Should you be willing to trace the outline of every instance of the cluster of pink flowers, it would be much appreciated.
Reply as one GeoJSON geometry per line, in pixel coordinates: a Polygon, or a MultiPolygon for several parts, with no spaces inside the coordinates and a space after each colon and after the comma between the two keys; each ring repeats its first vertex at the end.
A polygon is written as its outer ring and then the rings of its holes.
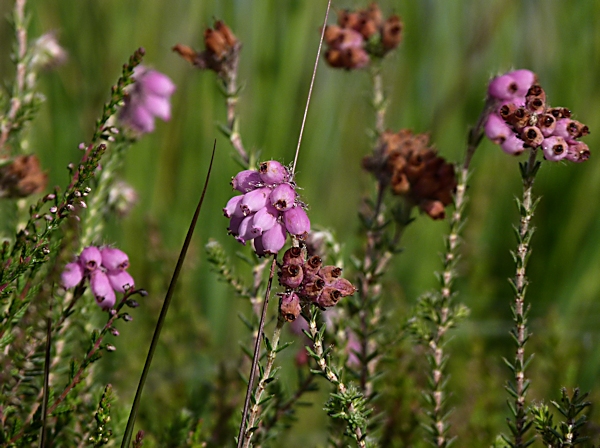
{"type": "Polygon", "coordinates": [[[66,290],[75,287],[85,279],[89,279],[91,289],[99,306],[104,310],[109,310],[115,305],[116,299],[115,292],[125,292],[134,287],[134,280],[126,270],[129,266],[129,260],[127,254],[116,248],[88,246],[84,249],[75,261],[67,264],[61,276],[62,285],[66,290]]]}
{"type": "Polygon", "coordinates": [[[352,295],[356,290],[352,283],[341,276],[342,269],[332,265],[323,266],[321,257],[315,255],[307,259],[305,251],[298,247],[293,247],[285,251],[278,275],[280,284],[286,288],[286,292],[282,296],[280,310],[286,320],[291,321],[295,320],[301,312],[301,301],[308,303],[313,303],[322,308],[335,306],[341,298],[352,295]]]}
{"type": "Polygon", "coordinates": [[[536,75],[528,70],[517,70],[494,78],[490,83],[488,89],[489,100],[495,101],[498,106],[489,116],[485,126],[485,132],[488,138],[500,146],[508,154],[518,155],[528,148],[541,148],[546,160],[552,161],[567,160],[574,162],[583,162],[589,158],[590,152],[586,144],[577,139],[589,134],[589,127],[571,118],[571,113],[567,108],[559,107],[552,108],[547,105],[545,92],[537,83],[536,75]]]}
{"type": "Polygon", "coordinates": [[[121,111],[120,118],[123,122],[139,133],[148,133],[153,131],[155,126],[155,116],[165,121],[170,120],[171,114],[171,109],[170,98],[176,88],[174,84],[169,77],[159,72],[140,65],[135,69],[133,77],[136,80],[125,98],[125,104],[121,111]]]}
{"type": "Polygon", "coordinates": [[[277,253],[285,244],[287,237],[287,233],[298,239],[304,239],[310,230],[310,222],[303,205],[299,200],[295,183],[290,181],[290,174],[287,168],[277,161],[271,160],[260,164],[258,171],[250,170],[241,171],[233,178],[231,183],[234,189],[242,193],[230,199],[223,210],[225,217],[230,218],[229,233],[242,243],[252,240],[256,253],[260,256],[277,253]]]}

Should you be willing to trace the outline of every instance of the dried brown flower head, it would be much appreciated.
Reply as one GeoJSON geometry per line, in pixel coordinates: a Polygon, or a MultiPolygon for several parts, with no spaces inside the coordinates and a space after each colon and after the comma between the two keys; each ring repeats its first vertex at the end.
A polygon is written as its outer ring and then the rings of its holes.
{"type": "Polygon", "coordinates": [[[47,174],[43,172],[38,158],[34,155],[25,155],[16,157],[9,163],[0,167],[0,197],[7,197],[14,198],[25,197],[35,193],[39,193],[43,191],[47,184],[47,174]]]}
{"type": "Polygon", "coordinates": [[[188,46],[180,44],[176,44],[172,49],[189,62],[201,69],[208,69],[214,71],[223,77],[228,77],[236,69],[241,44],[228,26],[223,21],[217,20],[214,24],[213,28],[207,28],[204,32],[204,38],[205,50],[201,52],[197,52],[188,46]]]}
{"type": "Polygon", "coordinates": [[[429,146],[429,136],[425,134],[414,134],[409,130],[405,129],[395,133],[387,131],[381,135],[375,155],[363,158],[363,167],[374,174],[383,186],[389,186],[393,194],[406,197],[409,202],[418,207],[434,219],[441,219],[445,217],[444,208],[451,203],[456,185],[454,166],[438,156],[435,150],[429,146]]]}

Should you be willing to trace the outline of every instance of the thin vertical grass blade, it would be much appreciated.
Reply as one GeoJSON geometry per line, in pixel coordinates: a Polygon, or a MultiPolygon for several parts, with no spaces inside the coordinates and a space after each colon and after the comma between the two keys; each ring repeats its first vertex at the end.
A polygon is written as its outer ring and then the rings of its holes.
{"type": "Polygon", "coordinates": [[[129,447],[140,402],[142,392],[150,367],[158,341],[179,275],[188,250],[204,199],[210,177],[216,148],[216,140],[215,140],[208,170],[202,193],[190,225],[166,295],[150,346],[144,367],[141,375],[136,393],[122,442],[121,447],[125,448],[129,447]]]}

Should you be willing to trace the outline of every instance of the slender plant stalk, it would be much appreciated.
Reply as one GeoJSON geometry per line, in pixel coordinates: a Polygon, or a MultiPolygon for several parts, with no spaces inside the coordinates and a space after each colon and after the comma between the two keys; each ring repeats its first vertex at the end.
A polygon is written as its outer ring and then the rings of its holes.
{"type": "Polygon", "coordinates": [[[122,441],[121,448],[129,448],[142,393],[145,383],[160,336],[161,331],[170,305],[177,281],[185,259],[199,216],[207,189],[213,164],[216,147],[216,140],[215,140],[209,165],[202,193],[197,206],[189,228],[166,295],[155,329],[143,370],[138,385],[132,407],[122,441]]]}
{"type": "MultiPolygon", "coordinates": [[[[226,96],[227,120],[227,131],[229,138],[231,144],[238,154],[246,166],[250,166],[251,162],[250,158],[244,147],[239,128],[239,122],[236,111],[237,104],[239,100],[238,94],[239,90],[237,82],[238,57],[233,57],[231,69],[227,71],[227,76],[223,81],[225,85],[226,96]]],[[[238,42],[235,50],[238,54],[241,46],[238,42]]]]}
{"type": "Polygon", "coordinates": [[[514,399],[514,405],[510,407],[514,415],[514,421],[509,420],[509,426],[513,434],[513,446],[517,448],[523,448],[531,444],[526,438],[526,433],[532,424],[527,415],[525,399],[530,382],[524,374],[531,357],[525,358],[525,346],[529,336],[527,325],[528,307],[525,306],[525,298],[528,281],[526,274],[526,265],[531,252],[530,244],[534,229],[531,223],[537,203],[533,198],[532,190],[535,178],[540,165],[536,160],[536,150],[531,148],[528,161],[521,165],[521,170],[523,186],[523,193],[522,198],[518,203],[520,214],[520,221],[517,233],[518,244],[516,253],[513,254],[516,266],[515,278],[511,281],[515,295],[512,310],[515,325],[511,332],[516,344],[516,351],[514,364],[508,363],[514,374],[514,384],[508,383],[506,387],[508,391],[514,399]]]}
{"type": "MultiPolygon", "coordinates": [[[[312,349],[317,356],[317,364],[319,368],[329,382],[336,386],[337,392],[341,395],[346,395],[348,391],[346,386],[330,366],[327,361],[327,357],[324,351],[322,338],[316,324],[316,314],[308,321],[309,328],[308,332],[313,340],[313,345],[312,349]]],[[[354,433],[359,448],[366,448],[365,436],[359,426],[355,426],[354,433]]],[[[351,403],[347,410],[350,415],[354,414],[355,410],[351,403]]]]}
{"type": "MultiPolygon", "coordinates": [[[[270,270],[269,278],[265,294],[258,331],[255,342],[252,364],[250,372],[242,415],[242,419],[238,436],[237,447],[240,448],[245,445],[246,433],[245,429],[249,410],[255,376],[258,363],[260,350],[260,345],[262,337],[268,304],[270,296],[272,281],[275,273],[275,269],[277,261],[277,254],[274,254],[270,270]]],[[[252,425],[250,426],[248,432],[250,432],[250,438],[251,438],[253,431],[252,425]]],[[[277,340],[280,339],[278,335],[277,340]]],[[[248,439],[249,444],[250,439],[248,439]]]]}
{"type": "Polygon", "coordinates": [[[285,321],[280,313],[277,322],[271,341],[271,347],[267,357],[267,361],[264,370],[258,383],[256,389],[254,396],[254,403],[249,412],[247,425],[249,429],[245,431],[243,443],[243,448],[247,448],[251,446],[251,440],[255,430],[255,424],[259,415],[261,404],[261,399],[264,392],[272,370],[276,356],[281,332],[281,331],[285,323],[285,321]]]}
{"type": "Polygon", "coordinates": [[[375,110],[376,117],[375,124],[375,130],[378,136],[382,135],[385,131],[385,118],[387,110],[387,101],[384,94],[383,87],[383,83],[381,71],[381,60],[374,60],[370,66],[370,71],[373,93],[372,103],[375,110]]]}
{"type": "MultiPolygon", "coordinates": [[[[263,332],[264,324],[271,286],[277,259],[277,254],[275,254],[273,260],[262,310],[257,337],[255,342],[255,346],[250,374],[240,426],[237,447],[240,448],[245,445],[246,434],[245,429],[256,368],[258,363],[261,336],[263,332]]],[[[331,0],[328,0],[324,21],[320,38],[308,94],[299,136],[293,163],[289,179],[293,180],[300,149],[305,124],[307,116],[316,75],[326,25],[331,4],[331,0]]],[[[273,362],[276,353],[277,352],[273,352],[273,362]]],[[[253,431],[252,426],[250,426],[249,431],[253,431]]],[[[229,117],[229,109],[228,111],[228,119],[229,117]]]]}
{"type": "Polygon", "coordinates": [[[15,127],[15,122],[18,112],[22,105],[22,98],[25,87],[26,67],[26,62],[25,58],[27,51],[27,31],[25,21],[25,10],[26,0],[16,0],[14,8],[14,21],[17,45],[17,50],[15,51],[16,61],[16,77],[13,89],[10,108],[7,116],[3,118],[0,124],[0,159],[8,158],[10,154],[9,150],[5,146],[11,132],[15,127]]]}

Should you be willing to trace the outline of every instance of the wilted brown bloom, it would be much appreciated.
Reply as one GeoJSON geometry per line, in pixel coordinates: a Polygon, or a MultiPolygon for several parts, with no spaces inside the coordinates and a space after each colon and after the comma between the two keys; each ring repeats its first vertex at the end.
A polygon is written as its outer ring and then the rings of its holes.
{"type": "Polygon", "coordinates": [[[204,33],[204,38],[205,50],[201,52],[197,52],[188,46],[180,44],[176,44],[172,49],[189,62],[201,69],[206,69],[213,70],[221,76],[226,77],[235,69],[241,44],[232,32],[229,27],[219,20],[214,23],[214,29],[207,28],[204,33]]]}
{"type": "Polygon", "coordinates": [[[363,167],[374,174],[385,188],[389,186],[393,194],[404,196],[413,204],[434,219],[444,219],[444,207],[451,203],[456,184],[454,166],[437,155],[436,151],[429,146],[429,136],[425,134],[414,134],[409,130],[405,129],[395,133],[388,131],[381,135],[375,155],[363,158],[363,167]]]}
{"type": "Polygon", "coordinates": [[[399,16],[393,15],[384,21],[379,6],[373,2],[368,8],[356,11],[343,10],[338,12],[338,24],[327,26],[325,32],[325,41],[329,47],[325,55],[327,62],[333,67],[337,68],[356,69],[364,67],[369,64],[371,56],[381,57],[391,50],[397,47],[401,40],[402,34],[402,24],[399,16]]]}
{"type": "Polygon", "coordinates": [[[47,184],[47,174],[41,170],[39,159],[34,155],[28,155],[26,156],[18,156],[7,164],[0,167],[0,197],[5,197],[14,198],[25,197],[35,193],[39,193],[43,191],[47,184]]]}

